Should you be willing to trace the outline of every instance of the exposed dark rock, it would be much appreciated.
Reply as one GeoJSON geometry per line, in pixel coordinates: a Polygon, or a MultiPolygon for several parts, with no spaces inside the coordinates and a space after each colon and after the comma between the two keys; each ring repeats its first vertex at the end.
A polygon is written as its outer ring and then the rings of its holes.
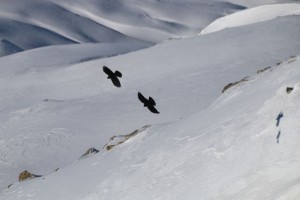
{"type": "Polygon", "coordinates": [[[87,150],[80,158],[84,158],[95,154],[99,152],[100,151],[94,148],[91,148],[87,150]]]}
{"type": "Polygon", "coordinates": [[[139,133],[145,130],[151,126],[149,125],[147,125],[145,126],[140,129],[138,129],[127,135],[123,135],[115,136],[111,137],[110,141],[102,148],[104,148],[108,151],[115,147],[116,146],[121,144],[125,142],[129,139],[135,136],[139,133]]]}
{"type": "Polygon", "coordinates": [[[288,64],[293,62],[297,60],[297,57],[295,56],[290,56],[288,60],[288,64]]]}
{"type": "Polygon", "coordinates": [[[29,172],[26,170],[24,171],[19,174],[19,182],[35,178],[40,177],[42,176],[40,175],[33,174],[29,172]]]}
{"type": "Polygon", "coordinates": [[[293,89],[293,87],[287,87],[286,90],[287,94],[291,93],[293,89]]]}
{"type": "Polygon", "coordinates": [[[231,87],[232,87],[241,83],[244,82],[248,81],[247,78],[249,77],[245,77],[239,81],[232,83],[227,84],[223,89],[222,92],[223,93],[228,89],[231,87]]]}
{"type": "Polygon", "coordinates": [[[271,68],[269,65],[268,67],[266,67],[262,69],[257,70],[257,74],[261,73],[271,68]]]}

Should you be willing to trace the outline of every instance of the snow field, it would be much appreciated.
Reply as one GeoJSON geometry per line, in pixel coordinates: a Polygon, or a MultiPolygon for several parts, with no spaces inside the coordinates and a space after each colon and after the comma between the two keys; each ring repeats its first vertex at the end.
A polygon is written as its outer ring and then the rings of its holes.
{"type": "MultiPolygon", "coordinates": [[[[59,45],[31,50],[0,58],[0,121],[0,188],[6,188],[9,183],[15,183],[11,188],[2,190],[0,200],[37,199],[89,200],[100,199],[192,199],[216,199],[221,200],[244,199],[287,199],[293,200],[299,198],[299,186],[298,123],[300,117],[299,108],[299,56],[299,17],[296,9],[287,16],[267,20],[263,17],[261,23],[248,23],[258,12],[250,12],[243,20],[248,22],[240,26],[190,38],[166,41],[150,48],[128,53],[152,44],[130,39],[116,43],[59,45]],[[76,160],[90,147],[102,148],[113,135],[125,135],[145,125],[152,126],[109,151],[102,150],[98,154],[82,160],[76,160]],[[155,98],[160,115],[152,115],[137,99],[137,91],[155,98]],[[122,88],[115,88],[102,71],[103,65],[122,72],[122,88]],[[17,174],[25,169],[45,177],[16,184],[17,174]],[[249,75],[249,80],[220,93],[226,84],[240,80],[249,75]],[[280,111],[285,114],[277,128],[275,120],[280,111]],[[255,72],[268,66],[273,66],[259,75],[255,72]],[[292,85],[295,89],[289,94],[284,90],[292,85]],[[280,129],[281,133],[278,144],[275,137],[280,129]],[[124,53],[128,54],[109,57],[124,53]]],[[[88,12],[78,10],[80,2],[63,4],[96,21],[102,17],[87,14],[95,12],[103,7],[90,1],[85,5],[92,5],[88,12]]],[[[130,26],[144,22],[139,20],[127,20],[137,16],[128,15],[123,19],[117,16],[109,16],[119,23],[128,21],[130,26]]],[[[110,8],[115,11],[137,8],[132,5],[121,7],[123,1],[118,1],[110,8]]],[[[169,20],[169,15],[161,15],[154,6],[147,11],[162,20],[169,20]]],[[[166,33],[175,33],[169,28],[166,33]]],[[[174,13],[174,6],[169,12],[174,13]]],[[[154,31],[157,26],[150,26],[154,31]]],[[[180,22],[175,18],[174,23],[180,22]]],[[[116,24],[107,22],[111,26],[116,24]]]]}

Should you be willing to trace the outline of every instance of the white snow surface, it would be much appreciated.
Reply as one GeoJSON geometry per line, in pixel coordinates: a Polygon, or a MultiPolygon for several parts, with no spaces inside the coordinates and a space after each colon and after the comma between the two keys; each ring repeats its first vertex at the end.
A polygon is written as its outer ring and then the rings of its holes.
{"type": "Polygon", "coordinates": [[[300,15],[300,4],[295,3],[292,3],[288,4],[281,4],[265,5],[237,12],[227,16],[219,18],[210,24],[205,28],[202,30],[200,34],[205,34],[215,32],[223,29],[228,28],[239,26],[242,26],[250,24],[257,23],[273,19],[278,17],[292,15],[300,15]]]}
{"type": "MultiPolygon", "coordinates": [[[[57,45],[29,50],[0,58],[0,177],[0,200],[73,200],[126,199],[130,200],[151,199],[177,200],[192,199],[232,200],[236,199],[293,200],[300,198],[299,118],[300,56],[300,15],[290,15],[189,38],[168,40],[144,50],[149,43],[130,38],[127,42],[92,43],[63,45],[57,45]],[[149,112],[136,97],[138,91],[155,99],[160,114],[156,115],[149,112]],[[121,88],[114,87],[102,70],[103,65],[122,72],[121,88]],[[103,147],[111,141],[110,137],[121,135],[111,142],[117,145],[125,136],[137,129],[143,131],[107,152],[103,147]],[[24,169],[44,177],[17,183],[18,174],[24,169]],[[100,153],[79,160],[78,158],[91,146],[99,149],[100,153]],[[248,81],[228,89],[222,94],[223,87],[229,83],[238,81],[247,76],[248,81]],[[281,111],[284,115],[277,128],[275,119],[281,111]],[[258,75],[256,71],[269,66],[273,67],[258,75]],[[286,86],[295,88],[290,94],[286,94],[286,86]],[[275,136],[281,131],[278,144],[275,136]],[[138,49],[143,49],[135,52],[127,53],[138,49]]],[[[80,1],[75,1],[65,4],[73,8],[80,1]]],[[[19,43],[11,40],[6,40],[18,47],[19,43]]],[[[89,0],[86,5],[95,5],[95,1],[89,0]]]]}
{"type": "Polygon", "coordinates": [[[300,96],[299,90],[300,86],[300,57],[293,57],[263,73],[249,77],[249,81],[241,85],[233,87],[217,98],[210,106],[186,118],[166,124],[153,125],[121,145],[110,151],[103,150],[95,155],[72,164],[44,177],[16,184],[3,191],[0,198],[7,200],[36,199],[92,200],[105,199],[122,199],[126,200],[139,199],[204,199],[233,200],[238,199],[251,200],[255,199],[278,200],[294,200],[300,197],[299,188],[300,168],[299,141],[300,137],[299,130],[300,108],[299,104],[300,96]],[[284,116],[277,128],[275,119],[280,112],[284,112],[284,116]],[[276,134],[281,131],[280,142],[276,144],[276,134]],[[286,87],[295,88],[290,94],[285,93],[286,87]]]}

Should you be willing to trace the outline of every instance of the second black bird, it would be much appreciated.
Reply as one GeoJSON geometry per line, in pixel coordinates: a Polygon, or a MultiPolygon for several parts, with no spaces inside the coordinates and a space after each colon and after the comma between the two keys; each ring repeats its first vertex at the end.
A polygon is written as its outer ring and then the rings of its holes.
{"type": "Polygon", "coordinates": [[[109,67],[103,66],[103,71],[109,76],[106,78],[111,79],[112,83],[117,87],[121,87],[121,84],[118,78],[118,77],[121,78],[122,76],[121,72],[117,71],[113,72],[108,68],[109,67]]]}
{"type": "Polygon", "coordinates": [[[153,113],[159,114],[159,111],[153,106],[156,106],[156,104],[153,98],[151,97],[149,97],[149,100],[144,97],[139,91],[138,93],[138,97],[140,101],[144,104],[144,107],[146,107],[153,113]]]}

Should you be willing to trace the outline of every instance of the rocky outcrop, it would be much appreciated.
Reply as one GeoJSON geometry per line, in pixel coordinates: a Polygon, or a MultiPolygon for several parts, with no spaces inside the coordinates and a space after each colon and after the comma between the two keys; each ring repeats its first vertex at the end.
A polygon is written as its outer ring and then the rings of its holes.
{"type": "Polygon", "coordinates": [[[80,158],[80,159],[85,158],[89,156],[93,155],[99,152],[100,151],[94,148],[91,148],[87,150],[80,158]]]}
{"type": "Polygon", "coordinates": [[[116,146],[117,146],[125,142],[129,139],[135,136],[139,133],[142,132],[150,127],[150,125],[147,125],[145,126],[140,129],[138,129],[129,134],[125,135],[114,136],[112,137],[111,138],[107,144],[102,148],[104,148],[108,151],[115,147],[116,146]]]}
{"type": "Polygon", "coordinates": [[[257,74],[261,73],[269,69],[271,69],[271,67],[269,66],[267,67],[265,67],[261,69],[257,70],[257,74]]]}
{"type": "Polygon", "coordinates": [[[239,81],[232,83],[227,84],[223,89],[222,92],[223,94],[228,88],[229,90],[229,88],[242,83],[248,81],[248,78],[247,80],[248,77],[245,77],[239,81]]]}
{"type": "Polygon", "coordinates": [[[41,177],[41,175],[39,175],[33,174],[29,172],[26,170],[22,172],[19,174],[19,182],[20,182],[31,179],[39,177],[41,177]]]}

